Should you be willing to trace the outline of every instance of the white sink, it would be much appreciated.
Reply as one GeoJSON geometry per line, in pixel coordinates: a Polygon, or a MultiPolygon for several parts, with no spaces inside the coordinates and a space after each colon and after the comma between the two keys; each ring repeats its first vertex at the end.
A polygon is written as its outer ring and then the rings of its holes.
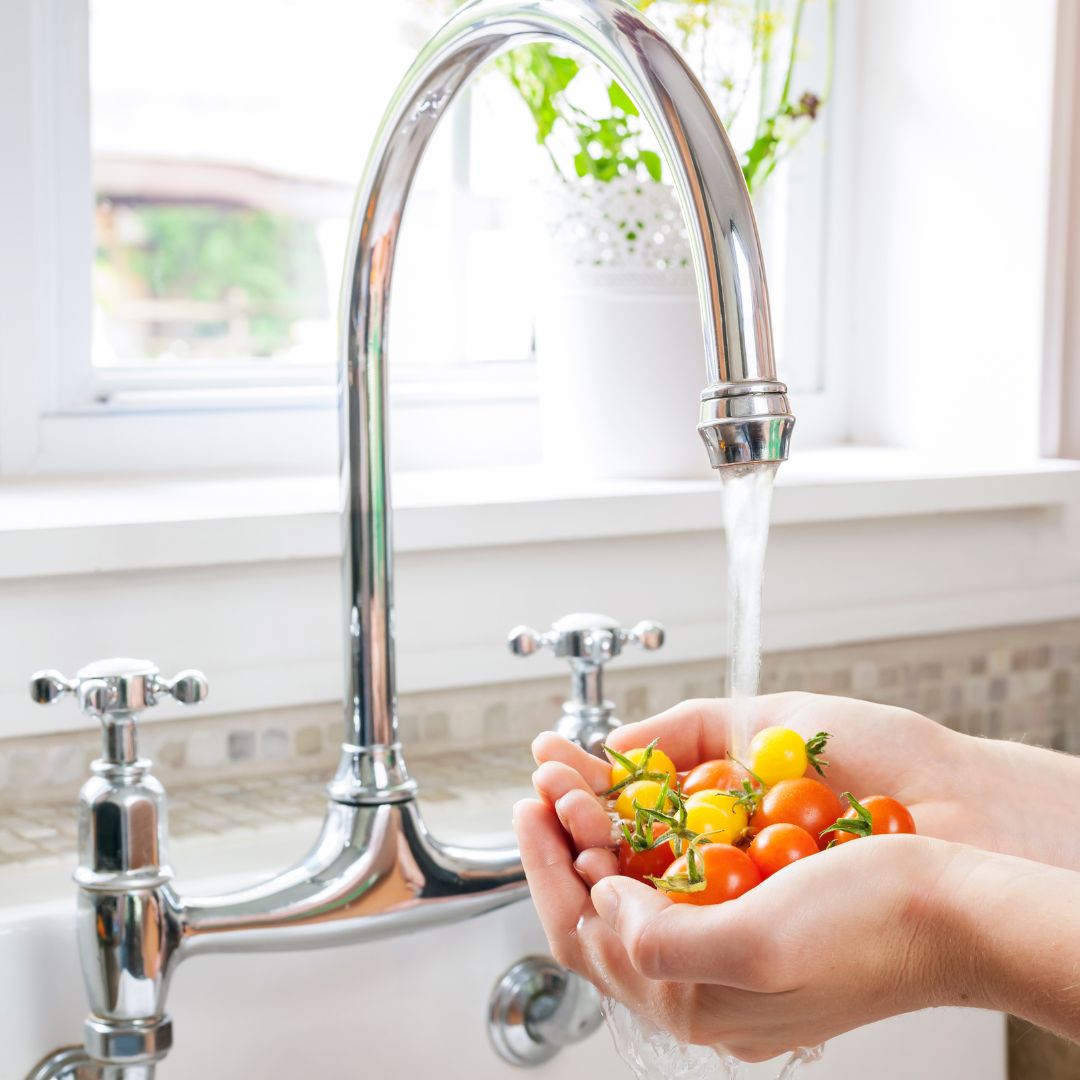
{"type": "MultiPolygon", "coordinates": [[[[574,1080],[629,1076],[604,1029],[528,1073],[501,1062],[489,1045],[486,1030],[487,997],[499,976],[521,957],[547,951],[532,905],[522,903],[472,921],[393,940],[305,953],[196,957],[178,969],[169,997],[176,1046],[157,1072],[161,1080],[346,1080],[385,1076],[481,1080],[530,1076],[574,1080]]],[[[85,1006],[73,934],[73,889],[64,881],[68,868],[56,865],[44,871],[0,875],[0,1080],[22,1080],[30,1066],[55,1047],[79,1041],[85,1006]]],[[[847,1034],[831,1043],[822,1062],[804,1071],[808,1080],[1006,1080],[1004,1020],[1000,1015],[968,1010],[939,1009],[901,1017],[847,1034]]],[[[279,864],[304,848],[311,834],[310,822],[174,844],[175,864],[197,870],[199,892],[228,887],[279,864]]],[[[775,1077],[776,1065],[751,1068],[752,1080],[775,1077]]]]}

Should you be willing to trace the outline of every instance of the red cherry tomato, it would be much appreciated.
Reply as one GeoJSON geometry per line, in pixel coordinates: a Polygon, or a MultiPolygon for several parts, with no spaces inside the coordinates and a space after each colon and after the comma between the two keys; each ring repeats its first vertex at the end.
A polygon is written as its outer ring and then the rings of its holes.
{"type": "Polygon", "coordinates": [[[835,822],[844,811],[838,797],[822,783],[807,777],[781,781],[768,790],[762,800],[755,821],[760,817],[759,826],[783,823],[799,826],[815,838],[819,838],[819,847],[825,847],[829,837],[821,837],[821,833],[835,822]]]}
{"type": "MultiPolygon", "coordinates": [[[[657,847],[635,853],[623,835],[620,839],[618,849],[618,862],[620,874],[651,885],[649,878],[662,876],[671,864],[674,856],[670,843],[665,843],[657,847]]],[[[659,822],[653,822],[653,838],[668,830],[666,826],[659,822]]]]}
{"type": "MultiPolygon", "coordinates": [[[[912,815],[902,803],[888,796],[871,796],[860,801],[864,808],[870,813],[872,821],[872,835],[897,834],[915,834],[916,828],[912,815]]],[[[859,838],[856,834],[839,830],[825,836],[826,840],[835,839],[838,844],[859,838]]],[[[852,808],[842,815],[844,819],[858,819],[859,814],[852,808]]]]}
{"type": "Polygon", "coordinates": [[[819,847],[817,839],[801,827],[786,823],[777,823],[766,827],[754,837],[747,853],[764,879],[801,858],[818,853],[819,847]]]}
{"type": "MultiPolygon", "coordinates": [[[[664,891],[673,902],[703,906],[720,903],[738,897],[761,882],[761,874],[749,857],[742,851],[730,845],[719,843],[710,843],[698,847],[695,854],[701,865],[705,876],[705,889],[694,892],[664,891]]],[[[688,874],[688,858],[684,854],[674,861],[667,870],[665,877],[679,876],[688,874]]]]}
{"type": "Polygon", "coordinates": [[[683,795],[689,796],[703,790],[718,789],[725,792],[734,790],[741,791],[743,781],[752,779],[744,767],[733,761],[726,759],[717,759],[701,763],[689,772],[682,784],[683,795]]]}

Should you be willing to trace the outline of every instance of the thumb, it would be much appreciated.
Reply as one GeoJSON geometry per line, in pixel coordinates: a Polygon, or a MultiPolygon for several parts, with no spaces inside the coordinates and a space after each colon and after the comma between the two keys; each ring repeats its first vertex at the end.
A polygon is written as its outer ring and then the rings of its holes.
{"type": "Polygon", "coordinates": [[[591,898],[595,911],[620,940],[632,965],[640,974],[653,979],[669,978],[670,963],[666,954],[672,939],[671,916],[679,916],[678,907],[659,891],[641,882],[618,876],[601,879],[591,890],[591,898]]]}
{"type": "Polygon", "coordinates": [[[692,982],[713,982],[736,987],[750,987],[756,977],[755,954],[760,946],[760,934],[746,932],[741,899],[704,907],[674,903],[659,891],[629,878],[614,876],[601,879],[591,890],[591,900],[597,914],[619,938],[630,962],[641,975],[651,979],[692,982]]]}

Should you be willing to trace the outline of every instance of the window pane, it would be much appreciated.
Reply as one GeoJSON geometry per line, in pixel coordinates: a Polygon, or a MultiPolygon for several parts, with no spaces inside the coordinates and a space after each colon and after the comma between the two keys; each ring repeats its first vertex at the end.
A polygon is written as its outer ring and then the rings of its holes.
{"type": "MultiPolygon", "coordinates": [[[[265,369],[265,363],[330,368],[336,355],[336,307],[350,205],[385,103],[419,46],[450,7],[448,0],[355,1],[226,0],[147,4],[144,0],[90,0],[92,136],[96,209],[94,364],[101,368],[265,369]]],[[[554,212],[541,204],[555,177],[526,108],[501,72],[481,78],[439,126],[417,178],[402,228],[391,313],[394,368],[526,359],[531,355],[533,318],[549,253],[545,227],[554,212]]],[[[758,207],[770,276],[780,369],[793,388],[818,388],[824,204],[823,132],[815,129],[795,156],[774,175],[758,207]]],[[[715,79],[710,56],[734,57],[747,42],[723,37],[721,27],[689,51],[724,113],[746,88],[715,79]]],[[[823,3],[807,7],[807,79],[814,84],[824,55],[823,3]]],[[[740,148],[753,139],[753,84],[749,90],[733,137],[740,148]]],[[[606,80],[596,79],[597,94],[604,99],[606,80]]],[[[665,27],[680,40],[678,24],[665,27]]]]}
{"type": "MultiPolygon", "coordinates": [[[[101,366],[243,364],[270,360],[285,364],[330,365],[334,362],[336,306],[349,211],[375,130],[393,87],[442,15],[434,4],[271,0],[187,0],[182,4],[147,4],[141,0],[91,0],[91,95],[96,224],[94,363],[101,366]]],[[[403,232],[395,294],[394,364],[524,356],[528,350],[528,318],[510,318],[513,332],[493,334],[491,325],[467,316],[467,300],[488,271],[492,236],[502,229],[497,208],[488,208],[487,220],[469,204],[465,174],[455,182],[455,141],[469,132],[451,116],[439,129],[419,174],[403,232]]]]}

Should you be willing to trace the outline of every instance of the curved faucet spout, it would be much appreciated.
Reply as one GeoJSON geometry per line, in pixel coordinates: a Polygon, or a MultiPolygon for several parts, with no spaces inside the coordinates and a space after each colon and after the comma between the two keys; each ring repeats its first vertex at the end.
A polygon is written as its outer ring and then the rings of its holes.
{"type": "Polygon", "coordinates": [[[699,291],[706,360],[699,429],[713,466],[784,460],[793,420],[783,384],[776,380],[766,279],[754,215],[737,158],[705,91],[673,47],[625,0],[478,0],[461,9],[426,46],[397,90],[376,139],[354,211],[342,297],[340,394],[344,397],[341,466],[348,551],[345,560],[347,686],[344,753],[332,796],[344,802],[379,802],[408,797],[411,785],[397,743],[394,679],[389,464],[386,430],[387,326],[395,248],[410,185],[433,130],[455,95],[479,67],[503,50],[536,41],[559,41],[590,53],[622,83],[656,133],[686,218],[699,291]]]}

